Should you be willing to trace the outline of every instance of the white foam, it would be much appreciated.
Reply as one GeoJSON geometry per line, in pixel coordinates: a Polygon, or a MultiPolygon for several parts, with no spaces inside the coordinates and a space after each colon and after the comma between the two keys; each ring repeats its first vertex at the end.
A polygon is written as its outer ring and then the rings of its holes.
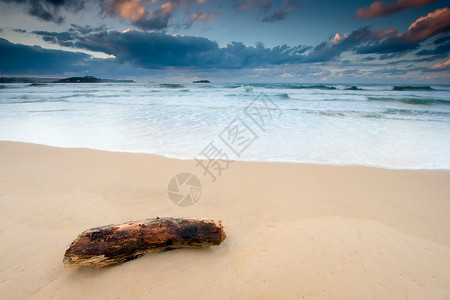
{"type": "Polygon", "coordinates": [[[281,85],[263,85],[229,88],[225,85],[202,86],[187,84],[179,88],[165,88],[158,85],[132,84],[52,84],[35,87],[21,85],[14,89],[4,88],[0,90],[0,139],[38,143],[63,147],[82,147],[114,151],[138,152],[151,153],[186,159],[194,158],[211,140],[226,151],[232,159],[255,161],[274,161],[350,165],[365,165],[392,168],[421,169],[450,169],[450,103],[450,91],[446,85],[438,91],[391,91],[392,86],[358,86],[365,90],[350,91],[340,84],[336,90],[296,89],[281,85]],[[217,137],[236,117],[241,117],[259,137],[238,157],[217,137]],[[266,131],[260,130],[244,113],[244,108],[261,92],[266,93],[282,111],[282,115],[269,121],[266,131]]]}

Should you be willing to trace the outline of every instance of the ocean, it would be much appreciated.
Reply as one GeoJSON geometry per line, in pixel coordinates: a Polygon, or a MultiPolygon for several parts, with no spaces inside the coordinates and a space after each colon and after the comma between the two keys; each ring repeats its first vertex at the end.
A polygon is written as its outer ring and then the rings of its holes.
{"type": "Polygon", "coordinates": [[[56,84],[0,84],[0,140],[19,141],[62,147],[87,148],[115,151],[149,153],[184,159],[207,158],[213,144],[216,152],[231,160],[292,162],[340,165],[360,165],[404,169],[450,169],[450,85],[412,86],[381,85],[281,84],[163,84],[121,83],[56,84]],[[238,132],[247,130],[240,136],[231,135],[234,128],[238,132]]]}

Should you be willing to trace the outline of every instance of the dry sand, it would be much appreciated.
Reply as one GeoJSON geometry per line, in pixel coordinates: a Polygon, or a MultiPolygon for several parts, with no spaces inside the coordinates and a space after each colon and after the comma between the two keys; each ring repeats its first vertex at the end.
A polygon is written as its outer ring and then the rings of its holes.
{"type": "Polygon", "coordinates": [[[450,299],[450,171],[430,170],[390,170],[373,168],[271,163],[236,162],[213,184],[192,161],[185,161],[144,154],[116,153],[83,149],[65,149],[21,143],[0,142],[0,299],[184,299],[188,298],[215,299],[450,299]],[[205,249],[184,249],[148,255],[120,265],[100,269],[86,268],[64,268],[62,261],[65,249],[78,234],[91,227],[158,216],[208,217],[222,220],[228,237],[221,246],[205,249]],[[166,189],[169,181],[174,175],[183,172],[193,172],[203,183],[203,195],[197,204],[188,208],[177,207],[168,200],[166,189]]]}

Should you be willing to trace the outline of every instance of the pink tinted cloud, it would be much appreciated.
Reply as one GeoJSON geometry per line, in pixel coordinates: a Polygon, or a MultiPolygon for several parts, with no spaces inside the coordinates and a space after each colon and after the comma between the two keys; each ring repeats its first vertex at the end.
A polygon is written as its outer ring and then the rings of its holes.
{"type": "Polygon", "coordinates": [[[191,22],[198,21],[203,22],[207,21],[211,21],[214,19],[215,13],[216,12],[208,12],[210,13],[202,12],[198,12],[196,13],[195,13],[190,16],[190,20],[191,22]]]}
{"type": "Polygon", "coordinates": [[[391,35],[397,34],[397,35],[399,34],[397,30],[393,29],[376,29],[378,30],[374,30],[374,34],[375,34],[377,39],[380,40],[386,37],[393,36],[391,35]]]}
{"type": "Polygon", "coordinates": [[[431,69],[442,69],[450,67],[450,58],[446,61],[441,63],[436,63],[433,67],[432,65],[431,69]]]}
{"type": "MultiPolygon", "coordinates": [[[[136,26],[148,30],[157,29],[162,29],[166,28],[169,20],[172,16],[173,12],[178,8],[191,3],[205,4],[208,0],[168,0],[164,1],[152,0],[108,0],[104,2],[104,11],[111,16],[116,16],[122,19],[129,20],[136,26]]],[[[205,18],[206,16],[199,15],[197,19],[205,18]]]]}
{"type": "Polygon", "coordinates": [[[395,13],[406,9],[425,5],[430,4],[436,2],[436,0],[398,0],[394,3],[387,3],[384,1],[376,1],[372,3],[369,7],[365,8],[361,8],[356,11],[355,17],[365,19],[370,19],[375,18],[386,15],[395,13]]]}
{"type": "Polygon", "coordinates": [[[124,19],[128,19],[132,21],[136,21],[142,18],[146,13],[146,12],[140,0],[129,0],[127,1],[111,1],[111,3],[120,17],[120,18],[124,19]]]}
{"type": "Polygon", "coordinates": [[[282,20],[289,14],[291,13],[299,7],[299,5],[296,1],[284,0],[281,8],[280,9],[269,16],[265,17],[262,21],[265,22],[274,22],[282,20]]]}
{"type": "Polygon", "coordinates": [[[429,13],[427,16],[421,17],[411,24],[404,36],[407,41],[414,42],[420,42],[430,37],[443,32],[450,30],[450,9],[446,8],[442,8],[429,13]]]}
{"type": "Polygon", "coordinates": [[[238,11],[250,11],[254,9],[256,7],[260,7],[264,9],[265,10],[269,10],[272,4],[272,1],[270,0],[245,0],[235,5],[235,9],[238,11]]]}

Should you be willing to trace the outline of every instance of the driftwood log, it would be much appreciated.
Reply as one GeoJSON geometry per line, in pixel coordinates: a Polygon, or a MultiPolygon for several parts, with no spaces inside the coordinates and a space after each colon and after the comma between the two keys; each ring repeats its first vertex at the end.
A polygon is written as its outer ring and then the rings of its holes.
{"type": "Polygon", "coordinates": [[[190,247],[197,248],[218,245],[225,239],[226,235],[220,222],[208,219],[161,218],[153,218],[140,221],[136,221],[120,224],[92,228],[83,232],[74,240],[66,251],[63,262],[67,266],[93,266],[100,267],[123,262],[134,259],[150,252],[161,252],[173,249],[190,247]]]}

